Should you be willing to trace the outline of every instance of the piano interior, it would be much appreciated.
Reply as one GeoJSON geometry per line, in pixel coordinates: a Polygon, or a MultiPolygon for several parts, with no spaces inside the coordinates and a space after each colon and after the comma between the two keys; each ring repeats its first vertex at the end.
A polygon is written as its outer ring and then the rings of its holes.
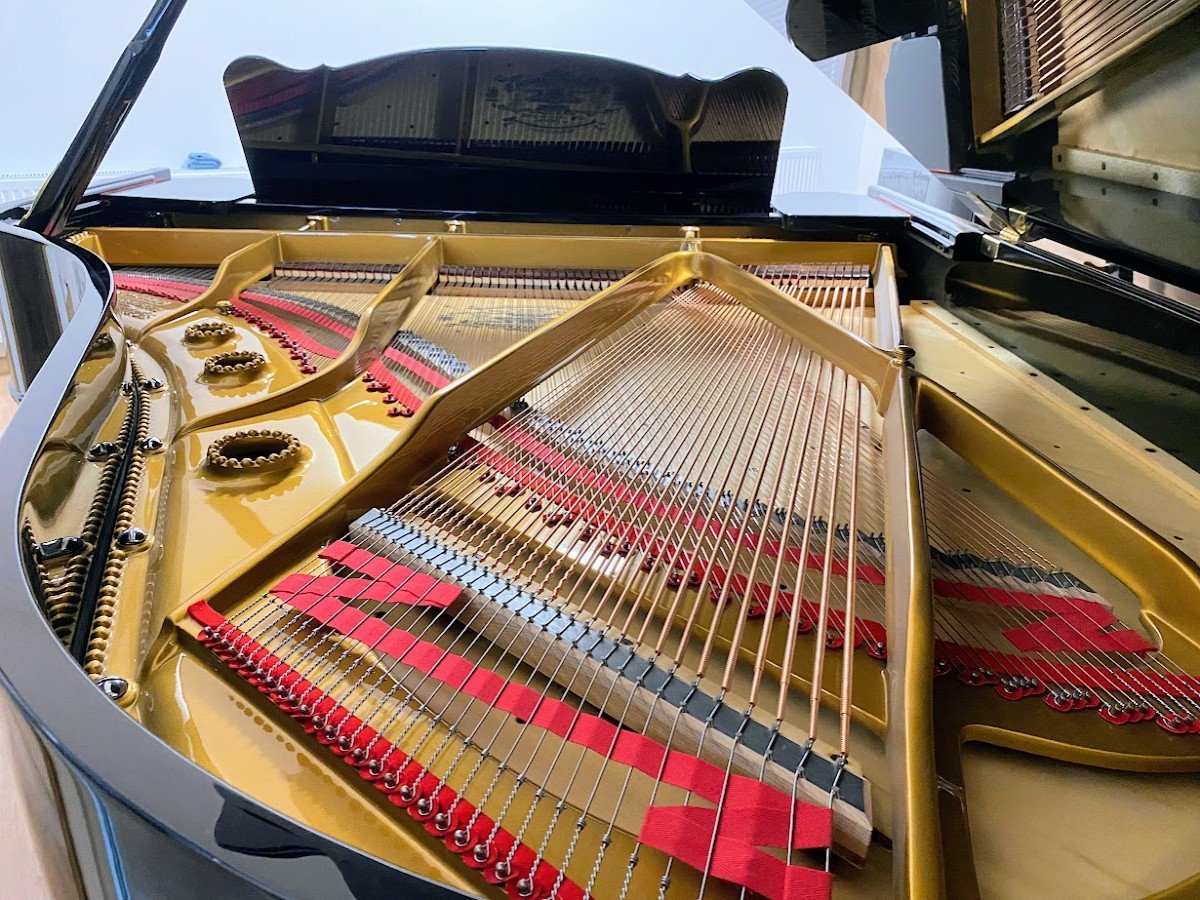
{"type": "Polygon", "coordinates": [[[269,807],[369,854],[474,895],[565,898],[889,896],[900,881],[944,883],[949,896],[1155,893],[1195,878],[1189,854],[1157,851],[1200,839],[1200,578],[1192,558],[1200,545],[1196,476],[988,336],[987,313],[899,299],[891,245],[804,241],[768,229],[556,226],[406,222],[403,234],[353,227],[334,231],[96,228],[75,239],[113,266],[119,324],[100,334],[59,417],[22,514],[31,547],[54,537],[73,508],[97,509],[118,491],[121,545],[104,574],[116,588],[81,610],[82,571],[69,554],[40,557],[36,570],[46,612],[64,642],[84,641],[89,676],[125,679],[121,708],[177,751],[269,807]],[[117,484],[101,445],[135,439],[131,475],[117,484]],[[73,409],[112,403],[100,433],[72,435],[73,409]],[[117,391],[127,367],[145,391],[117,391]],[[91,445],[93,466],[65,448],[91,445]],[[1135,484],[1171,485],[1153,497],[1135,484]]]}

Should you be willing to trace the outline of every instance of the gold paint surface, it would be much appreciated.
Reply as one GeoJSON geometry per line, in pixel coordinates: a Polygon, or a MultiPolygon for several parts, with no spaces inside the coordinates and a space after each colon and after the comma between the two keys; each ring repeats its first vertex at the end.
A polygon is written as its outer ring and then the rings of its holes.
{"type": "MultiPolygon", "coordinates": [[[[330,221],[332,231],[300,234],[228,229],[96,229],[88,239],[116,265],[214,265],[241,253],[227,284],[245,280],[267,261],[404,262],[424,254],[444,265],[615,268],[636,273],[513,342],[428,399],[413,418],[391,417],[357,373],[419,309],[437,307],[426,280],[389,308],[377,295],[378,322],[359,324],[354,361],[307,392],[294,365],[276,343],[235,318],[236,339],[216,348],[187,346],[182,339],[186,325],[215,317],[205,302],[152,322],[132,351],[146,372],[166,380],[169,393],[151,401],[151,433],[167,442],[166,452],[148,458],[135,518],[153,534],[151,545],[127,558],[109,658],[137,688],[130,715],[198,764],[279,811],[388,861],[474,893],[484,883],[192,640],[184,605],[203,595],[221,610],[234,609],[301,565],[366,507],[394,500],[441,460],[452,441],[651,302],[701,274],[749,300],[760,314],[819,345],[868,384],[879,406],[903,419],[907,391],[894,391],[903,376],[886,353],[836,328],[736,267],[753,263],[832,262],[879,267],[880,245],[788,242],[733,229],[708,229],[687,247],[679,229],[471,223],[468,234],[445,234],[442,222],[405,222],[405,234],[384,234],[377,220],[330,221]],[[305,447],[300,466],[275,473],[222,475],[203,463],[207,445],[222,434],[253,427],[290,431],[305,447]],[[265,377],[243,385],[211,385],[201,376],[204,357],[233,348],[261,352],[269,359],[265,377]]],[[[1163,890],[1194,876],[1183,856],[1130,858],[1162,834],[1190,835],[1199,752],[1153,727],[1114,729],[1096,719],[1055,714],[1034,700],[1008,704],[991,693],[941,681],[929,686],[927,582],[918,551],[909,547],[903,614],[911,630],[902,672],[888,684],[881,663],[856,655],[852,764],[872,782],[876,828],[900,841],[896,854],[874,846],[861,870],[836,863],[839,896],[937,895],[942,857],[949,863],[948,894],[1031,895],[1085,885],[1098,896],[1163,890]],[[1140,836],[1122,849],[1105,821],[1128,809],[1140,836]],[[932,797],[939,776],[963,795],[932,797]],[[940,799],[942,835],[933,808],[940,799]]],[[[918,444],[922,463],[986,499],[988,509],[1031,544],[1102,590],[1124,618],[1148,612],[1143,627],[1186,650],[1200,632],[1187,564],[1161,547],[1155,534],[1178,534],[1184,554],[1200,557],[1200,487],[1136,454],[1121,431],[1067,412],[1070,400],[1037,385],[1018,366],[919,304],[900,311],[905,341],[917,347],[916,367],[1013,431],[1016,442],[962,409],[936,417],[928,388],[924,417],[917,385],[917,423],[950,432],[918,444]],[[1022,449],[1028,443],[1148,526],[1140,529],[1063,477],[1043,470],[1022,449]],[[1029,491],[1049,482],[1072,499],[1050,523],[1024,507],[1039,504],[1029,491]],[[1092,524],[1080,547],[1051,527],[1083,515],[1092,524]],[[987,479],[1005,466],[1026,491],[1016,499],[987,479]],[[1170,562],[1173,597],[1162,599],[1146,587],[1170,562]],[[1133,463],[1142,482],[1120,475],[1133,463]]],[[[86,362],[68,405],[60,412],[26,507],[40,536],[53,536],[81,518],[96,486],[95,465],[80,461],[80,451],[111,434],[121,406],[112,386],[124,376],[125,354],[121,350],[86,362]]],[[[912,507],[901,524],[919,542],[918,486],[911,479],[899,493],[912,507]]],[[[836,700],[836,673],[826,669],[827,700],[836,700]]],[[[617,822],[626,848],[637,823],[617,822]]],[[[891,304],[890,274],[875,302],[891,304]]],[[[822,729],[836,731],[834,713],[826,709],[822,729]]],[[[755,645],[762,625],[749,623],[746,633],[755,645]]],[[[744,692],[747,673],[741,671],[733,687],[744,692]]],[[[570,784],[555,788],[576,804],[570,784]]]]}

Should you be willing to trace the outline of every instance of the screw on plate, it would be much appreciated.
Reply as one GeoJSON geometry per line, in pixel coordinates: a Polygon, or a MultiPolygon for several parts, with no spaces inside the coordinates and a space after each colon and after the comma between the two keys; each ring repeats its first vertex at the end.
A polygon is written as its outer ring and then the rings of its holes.
{"type": "Polygon", "coordinates": [[[149,437],[139,441],[138,446],[141,451],[151,453],[161,451],[165,445],[163,441],[157,438],[149,437]]]}
{"type": "Polygon", "coordinates": [[[130,527],[119,533],[116,539],[118,546],[125,548],[130,548],[139,546],[145,543],[149,537],[148,533],[144,529],[137,527],[130,527]]]}
{"type": "Polygon", "coordinates": [[[151,377],[144,380],[141,385],[145,391],[156,392],[162,390],[164,386],[164,382],[160,379],[151,377]]]}
{"type": "Polygon", "coordinates": [[[110,699],[116,701],[120,700],[129,691],[129,685],[128,681],[119,677],[111,676],[100,679],[97,684],[102,693],[110,699]]]}
{"type": "Polygon", "coordinates": [[[56,558],[78,554],[86,548],[82,539],[77,536],[65,536],[34,544],[33,552],[36,557],[42,560],[51,560],[56,558]]]}
{"type": "Polygon", "coordinates": [[[87,452],[88,460],[99,461],[107,459],[114,455],[119,451],[119,447],[117,443],[110,441],[104,441],[94,444],[87,452]]]}

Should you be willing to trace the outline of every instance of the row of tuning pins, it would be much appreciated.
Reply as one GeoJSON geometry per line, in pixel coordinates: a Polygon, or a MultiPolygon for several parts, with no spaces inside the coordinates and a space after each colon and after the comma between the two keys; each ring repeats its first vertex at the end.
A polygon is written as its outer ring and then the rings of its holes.
{"type": "Polygon", "coordinates": [[[403,265],[395,264],[378,264],[368,265],[353,263],[313,262],[315,263],[288,263],[275,266],[273,276],[276,279],[309,280],[368,283],[387,283],[403,270],[403,265]]]}
{"type": "Polygon", "coordinates": [[[439,287],[450,290],[459,289],[543,293],[549,298],[564,294],[590,295],[602,291],[629,273],[616,270],[600,269],[445,266],[439,272],[439,287]]]}

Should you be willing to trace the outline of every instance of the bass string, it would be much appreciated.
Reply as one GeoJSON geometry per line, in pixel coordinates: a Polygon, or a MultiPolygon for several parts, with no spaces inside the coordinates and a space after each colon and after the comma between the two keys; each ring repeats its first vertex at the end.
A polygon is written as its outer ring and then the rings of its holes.
{"type": "MultiPolygon", "coordinates": [[[[1007,652],[996,644],[992,637],[961,616],[943,602],[934,605],[935,617],[942,634],[968,649],[989,650],[999,653],[1007,652]]],[[[1059,681],[1047,664],[1036,658],[1031,657],[1020,661],[1027,675],[1051,683],[1059,681]]],[[[985,588],[993,588],[1001,592],[1009,599],[1016,599],[1005,584],[987,582],[973,571],[964,575],[947,571],[947,580],[954,584],[954,576],[968,579],[967,584],[985,588]]],[[[1026,618],[1019,617],[1014,606],[997,605],[994,611],[998,616],[1007,617],[1010,625],[1024,626],[1037,623],[1037,618],[1026,612],[1026,618]]],[[[953,533],[959,537],[976,529],[968,517],[956,516],[958,527],[953,533]]],[[[932,542],[939,543],[942,536],[942,527],[934,520],[928,522],[932,542]]],[[[882,553],[868,545],[863,551],[879,565],[883,565],[885,561],[882,553]]],[[[931,479],[928,472],[923,471],[923,481],[936,492],[942,487],[936,478],[931,479]]],[[[989,668],[982,656],[976,656],[980,669],[989,668]]],[[[1121,695],[1120,685],[1110,680],[1109,686],[1121,695]]],[[[867,466],[868,477],[874,477],[874,470],[867,466]]],[[[1060,658],[1064,665],[1073,661],[1067,658],[1060,658]]],[[[935,563],[934,572],[944,571],[935,563]]],[[[1047,648],[1043,651],[1053,656],[1054,652],[1047,648]]],[[[1075,629],[1080,638],[1088,637],[1075,629]]],[[[1132,699],[1125,693],[1125,699],[1132,699]]]]}
{"type": "Polygon", "coordinates": [[[471,504],[470,500],[468,499],[469,500],[465,501],[466,505],[470,506],[471,504]]]}
{"type": "MultiPolygon", "coordinates": [[[[412,493],[393,509],[393,512],[401,513],[408,508],[416,508],[422,505],[436,505],[438,501],[434,480],[417,491],[412,493]]],[[[652,340],[653,330],[647,330],[640,343],[644,344],[652,340]]],[[[478,456],[482,451],[482,447],[472,454],[468,454],[468,458],[464,459],[462,464],[466,465],[471,461],[470,456],[478,456]]],[[[314,567],[320,567],[319,561],[314,563],[314,567]]],[[[264,597],[265,601],[270,602],[270,597],[264,597]]],[[[447,470],[451,470],[455,466],[449,466],[447,470]]],[[[313,630],[320,631],[319,626],[313,630]]],[[[526,417],[532,416],[531,412],[526,417]]]]}
{"type": "MultiPolygon", "coordinates": [[[[981,548],[991,547],[990,538],[1012,552],[1011,559],[1016,562],[1037,557],[1035,553],[1014,540],[1007,529],[986,515],[978,506],[952,491],[927,466],[922,469],[922,479],[934,498],[942,497],[942,506],[928,508],[927,518],[932,542],[948,550],[964,538],[977,537],[981,548]],[[942,516],[953,526],[948,531],[938,516],[942,516]],[[985,529],[981,523],[986,520],[989,526],[985,529]]],[[[934,606],[943,634],[965,646],[977,641],[980,648],[1005,653],[994,640],[963,619],[943,602],[934,606]]],[[[1010,586],[1000,580],[975,571],[974,566],[965,576],[945,568],[944,564],[934,562],[934,571],[945,576],[944,580],[952,584],[966,576],[967,584],[993,590],[1006,599],[1017,601],[1010,586]]],[[[980,609],[1006,620],[1008,625],[1020,627],[1037,624],[1040,620],[1030,611],[1021,609],[1018,602],[980,609]]],[[[1090,648],[1082,651],[1084,656],[1100,654],[1103,662],[1118,670],[1127,669],[1132,659],[1113,656],[1096,645],[1094,637],[1082,631],[1068,619],[1068,624],[1079,640],[1090,643],[1090,648]]],[[[1145,703],[1137,686],[1106,676],[1107,688],[1099,691],[1113,699],[1119,696],[1129,701],[1135,696],[1145,703]]],[[[1167,675],[1187,675],[1167,655],[1158,653],[1147,659],[1133,656],[1132,661],[1143,662],[1167,675]]],[[[1039,659],[1030,657],[1023,664],[1027,675],[1048,683],[1062,683],[1039,659]]],[[[1064,665],[1071,665],[1075,659],[1051,650],[1043,643],[1041,652],[1064,665]]],[[[1063,588],[1051,582],[1044,588],[1059,596],[1068,596],[1063,588]]],[[[1166,698],[1162,701],[1168,707],[1181,704],[1183,700],[1166,698]]],[[[882,561],[882,555],[868,547],[867,552],[882,561]]],[[[977,657],[981,669],[987,669],[982,657],[977,657]]],[[[874,478],[874,471],[868,466],[868,477],[874,478]]],[[[1195,694],[1186,681],[1183,687],[1195,694]]],[[[1054,567],[1043,559],[1046,567],[1054,567]]]]}
{"type": "MultiPolygon", "coordinates": [[[[1046,568],[1063,571],[1014,535],[1011,530],[986,513],[980,506],[942,483],[941,479],[926,468],[922,474],[923,480],[941,501],[941,505],[930,509],[931,513],[940,513],[943,508],[955,527],[947,532],[936,514],[928,515],[930,534],[948,552],[966,537],[974,537],[984,551],[997,546],[1001,548],[1000,559],[1008,552],[1016,565],[1027,560],[1046,568]]],[[[1167,675],[1188,675],[1168,655],[1157,652],[1148,657],[1118,657],[1097,647],[1094,637],[1079,630],[1072,621],[1066,620],[1077,638],[1091,642],[1091,650],[1085,652],[1117,670],[1128,668],[1130,661],[1143,662],[1167,675]]],[[[1022,625],[1036,624],[1038,619],[1015,603],[988,609],[1000,616],[1006,616],[1009,624],[1022,625]]],[[[978,585],[1002,591],[1006,599],[1016,600],[1009,586],[996,575],[978,572],[972,567],[978,585]]],[[[1044,583],[1042,591],[1050,590],[1055,596],[1066,597],[1065,589],[1051,581],[1044,583]]],[[[1066,665],[1074,660],[1047,650],[1042,651],[1066,665]]],[[[951,576],[945,580],[953,582],[953,573],[947,572],[944,564],[935,562],[935,569],[951,576]]],[[[1122,686],[1113,682],[1113,686],[1120,694],[1122,686]]],[[[1132,685],[1124,685],[1126,691],[1132,685]]]]}
{"type": "MultiPolygon", "coordinates": [[[[557,763],[558,759],[558,755],[557,753],[551,764],[551,770],[557,763]]],[[[588,689],[585,689],[581,692],[577,690],[573,693],[586,695],[589,693],[588,689]]],[[[606,707],[608,698],[607,697],[605,701],[601,706],[602,711],[606,707]]],[[[567,690],[569,693],[574,684],[568,683],[567,690]]],[[[532,752],[536,754],[538,749],[536,746],[532,752]]],[[[540,736],[540,740],[545,740],[545,735],[540,736]]],[[[611,698],[611,687],[610,689],[609,695],[611,698]]],[[[611,683],[615,685],[616,681],[611,683]]],[[[612,617],[610,615],[610,622],[612,617]]],[[[560,753],[561,751],[561,744],[560,746],[560,753]]]]}

